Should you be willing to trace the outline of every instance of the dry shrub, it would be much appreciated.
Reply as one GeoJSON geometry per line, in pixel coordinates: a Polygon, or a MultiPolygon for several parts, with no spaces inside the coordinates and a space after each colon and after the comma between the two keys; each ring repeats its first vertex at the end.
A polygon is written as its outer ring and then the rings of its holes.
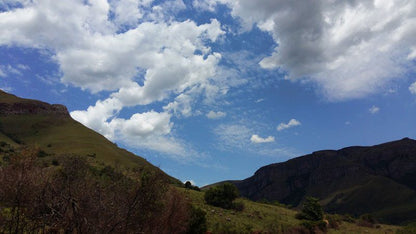
{"type": "Polygon", "coordinates": [[[182,233],[186,231],[189,214],[189,206],[179,192],[171,188],[160,178],[164,178],[153,172],[139,172],[133,177],[128,177],[110,167],[99,170],[90,166],[83,157],[63,157],[59,167],[43,167],[37,163],[36,158],[38,151],[31,149],[23,149],[17,154],[10,157],[10,162],[0,168],[0,233],[43,233],[54,232],[77,233],[182,233]]]}

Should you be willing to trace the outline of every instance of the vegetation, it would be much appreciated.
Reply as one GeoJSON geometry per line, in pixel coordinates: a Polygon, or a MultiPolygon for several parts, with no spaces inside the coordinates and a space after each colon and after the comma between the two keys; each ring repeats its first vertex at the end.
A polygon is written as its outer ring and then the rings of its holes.
{"type": "Polygon", "coordinates": [[[140,232],[147,233],[151,232],[160,233],[185,233],[188,229],[188,223],[195,214],[182,194],[175,189],[170,187],[159,175],[153,172],[130,172],[139,174],[132,177],[119,172],[111,167],[106,167],[101,169],[90,166],[83,157],[62,157],[58,167],[46,167],[39,161],[39,151],[29,148],[23,148],[10,157],[10,161],[4,163],[0,168],[0,233],[35,233],[39,232],[92,233],[105,233],[114,232],[119,233],[140,232]]]}
{"type": "Polygon", "coordinates": [[[313,233],[321,231],[326,231],[329,223],[326,219],[326,223],[323,219],[324,215],[323,209],[319,203],[319,199],[312,197],[306,197],[301,212],[296,215],[297,220],[298,219],[303,220],[302,225],[306,228],[311,232],[313,233]]]}
{"type": "Polygon", "coordinates": [[[416,222],[412,222],[414,223],[411,223],[402,228],[397,231],[397,234],[416,234],[416,222]]]}
{"type": "Polygon", "coordinates": [[[234,208],[234,206],[233,202],[239,195],[238,188],[237,190],[236,186],[230,183],[225,183],[223,184],[209,188],[205,193],[204,199],[205,198],[206,203],[208,204],[226,209],[230,209],[234,208]]]}
{"type": "Polygon", "coordinates": [[[192,185],[193,184],[189,181],[186,181],[184,184],[185,188],[190,189],[197,191],[200,191],[200,188],[198,186],[192,185]]]}

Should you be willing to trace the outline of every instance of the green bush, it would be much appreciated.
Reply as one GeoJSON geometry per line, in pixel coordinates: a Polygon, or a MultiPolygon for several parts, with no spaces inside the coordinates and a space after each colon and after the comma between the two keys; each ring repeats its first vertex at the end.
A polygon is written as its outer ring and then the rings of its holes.
{"type": "Polygon", "coordinates": [[[206,216],[206,212],[201,209],[202,208],[192,206],[191,211],[189,223],[189,227],[187,232],[188,234],[205,233],[207,230],[206,216]]]}
{"type": "Polygon", "coordinates": [[[224,183],[224,184],[216,186],[211,188],[206,191],[204,198],[207,204],[208,204],[226,209],[232,209],[233,207],[233,200],[239,197],[239,192],[235,185],[234,185],[230,183],[224,183]]]}
{"type": "Polygon", "coordinates": [[[198,186],[192,185],[193,184],[189,181],[186,181],[184,185],[185,187],[185,188],[197,191],[200,191],[200,188],[198,186]]]}
{"type": "Polygon", "coordinates": [[[319,221],[323,219],[323,210],[320,204],[318,199],[313,197],[306,197],[306,199],[303,205],[302,211],[296,215],[296,218],[299,219],[314,221],[319,221]]]}

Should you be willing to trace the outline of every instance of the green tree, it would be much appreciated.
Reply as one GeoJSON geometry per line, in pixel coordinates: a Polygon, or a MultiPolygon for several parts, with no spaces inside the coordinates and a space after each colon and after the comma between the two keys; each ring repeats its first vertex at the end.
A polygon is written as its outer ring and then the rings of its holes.
{"type": "Polygon", "coordinates": [[[324,216],[323,210],[320,204],[319,203],[319,199],[312,197],[306,197],[303,207],[301,212],[297,214],[297,218],[299,219],[303,219],[313,221],[319,221],[323,219],[323,214],[324,216]]]}
{"type": "Polygon", "coordinates": [[[239,198],[239,192],[236,186],[230,183],[225,183],[211,188],[207,191],[206,192],[204,196],[206,203],[214,206],[221,207],[226,209],[230,209],[233,208],[233,202],[238,196],[239,198]]]}

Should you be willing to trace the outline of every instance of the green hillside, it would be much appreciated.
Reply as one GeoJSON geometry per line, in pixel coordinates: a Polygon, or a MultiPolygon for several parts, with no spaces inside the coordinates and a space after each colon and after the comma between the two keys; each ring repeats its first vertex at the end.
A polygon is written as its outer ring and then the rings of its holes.
{"type": "MultiPolygon", "coordinates": [[[[301,221],[295,218],[297,211],[280,205],[267,204],[251,201],[240,197],[236,201],[244,204],[244,208],[242,211],[228,210],[206,204],[204,200],[204,192],[200,192],[192,190],[181,189],[191,202],[195,206],[199,207],[206,212],[207,223],[208,231],[212,233],[303,233],[304,229],[302,228],[301,221]]],[[[395,233],[401,227],[389,225],[378,224],[373,227],[359,226],[359,220],[352,220],[349,222],[343,221],[339,221],[338,227],[327,229],[328,233],[395,233]]],[[[329,219],[328,214],[326,218],[329,219]]]]}
{"type": "MultiPolygon", "coordinates": [[[[52,158],[70,155],[86,156],[89,162],[96,166],[103,166],[108,165],[125,169],[156,170],[165,174],[158,168],[154,166],[141,157],[137,156],[126,150],[120,148],[101,135],[77,122],[70,117],[68,113],[63,113],[67,109],[62,106],[63,110],[56,111],[53,105],[34,100],[24,99],[0,91],[0,140],[14,146],[21,145],[25,145],[40,148],[42,152],[52,158]]],[[[178,183],[179,181],[171,177],[167,176],[173,182],[178,183]]]]}

